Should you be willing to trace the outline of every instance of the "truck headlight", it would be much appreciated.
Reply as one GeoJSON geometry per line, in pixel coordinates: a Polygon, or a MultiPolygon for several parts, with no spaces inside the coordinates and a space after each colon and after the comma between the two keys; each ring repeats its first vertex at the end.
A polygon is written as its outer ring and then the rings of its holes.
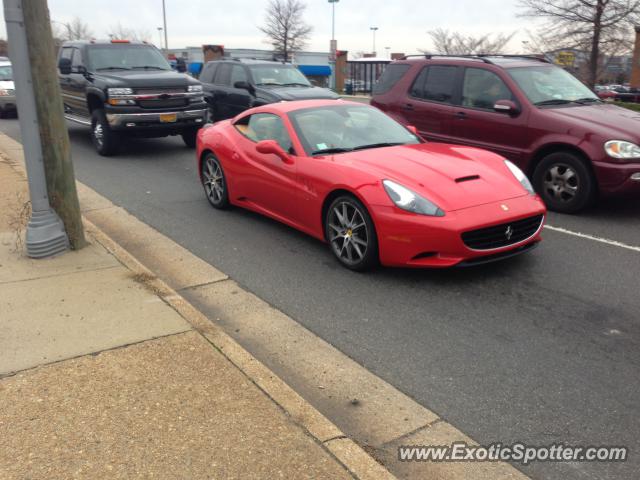
{"type": "Polygon", "coordinates": [[[395,205],[404,210],[423,215],[443,217],[445,214],[439,207],[429,200],[423,197],[403,186],[390,180],[384,180],[383,183],[385,190],[395,205]]]}
{"type": "Polygon", "coordinates": [[[199,93],[203,92],[203,88],[202,85],[190,85],[188,88],[188,92],[193,93],[199,93]]]}
{"type": "Polygon", "coordinates": [[[520,182],[524,189],[528,191],[530,194],[534,194],[535,192],[531,183],[527,177],[521,169],[514,164],[508,160],[505,160],[505,164],[516,178],[520,182]]]}
{"type": "Polygon", "coordinates": [[[109,97],[119,96],[126,95],[132,95],[134,91],[130,88],[108,88],[107,92],[109,97]]]}
{"type": "Polygon", "coordinates": [[[605,143],[604,146],[605,152],[610,156],[617,159],[625,159],[640,158],[640,147],[632,142],[617,140],[612,140],[605,143]]]}

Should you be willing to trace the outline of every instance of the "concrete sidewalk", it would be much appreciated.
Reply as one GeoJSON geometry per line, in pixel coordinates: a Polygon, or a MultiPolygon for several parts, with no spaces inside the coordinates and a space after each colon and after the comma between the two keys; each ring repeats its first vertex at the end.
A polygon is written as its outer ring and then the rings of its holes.
{"type": "Polygon", "coordinates": [[[30,260],[24,256],[20,228],[28,217],[23,208],[28,199],[27,186],[18,164],[0,158],[0,479],[48,478],[187,478],[193,479],[306,478],[394,478],[333,425],[230,339],[196,314],[191,307],[150,273],[136,268],[111,253],[117,248],[101,232],[89,228],[89,247],[48,260],[30,260]]]}

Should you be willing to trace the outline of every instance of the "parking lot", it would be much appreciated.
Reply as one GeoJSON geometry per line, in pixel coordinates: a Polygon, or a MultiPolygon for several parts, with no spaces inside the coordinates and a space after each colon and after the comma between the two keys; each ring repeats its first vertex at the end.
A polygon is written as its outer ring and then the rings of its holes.
{"type": "MultiPolygon", "coordinates": [[[[198,183],[193,150],[186,149],[180,138],[129,141],[122,155],[109,158],[96,155],[85,127],[69,125],[77,178],[227,274],[242,285],[285,313],[391,384],[483,444],[496,441],[546,445],[556,442],[585,445],[628,445],[633,455],[627,463],[538,463],[523,470],[538,479],[631,478],[640,468],[635,452],[640,448],[640,409],[638,404],[640,368],[640,281],[640,199],[610,199],[579,216],[550,214],[542,245],[533,253],[500,263],[468,269],[438,271],[426,270],[381,269],[367,274],[355,274],[340,267],[323,244],[282,225],[243,210],[215,211],[209,206],[198,183]]],[[[17,119],[0,120],[0,130],[17,139],[20,135],[17,119]]]]}

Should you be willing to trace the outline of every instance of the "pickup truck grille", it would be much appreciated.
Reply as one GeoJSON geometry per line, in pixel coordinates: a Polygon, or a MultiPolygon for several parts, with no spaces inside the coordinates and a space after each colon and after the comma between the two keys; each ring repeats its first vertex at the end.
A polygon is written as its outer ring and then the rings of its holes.
{"type": "Polygon", "coordinates": [[[137,99],[139,106],[143,108],[154,109],[179,108],[187,106],[189,103],[188,98],[185,97],[186,92],[186,88],[182,87],[175,87],[171,88],[144,88],[136,89],[135,94],[137,96],[143,96],[137,99]]]}
{"type": "Polygon", "coordinates": [[[533,236],[539,229],[544,218],[543,214],[482,229],[466,232],[462,234],[462,239],[467,247],[476,250],[487,250],[494,249],[516,244],[525,240],[533,236]]]}

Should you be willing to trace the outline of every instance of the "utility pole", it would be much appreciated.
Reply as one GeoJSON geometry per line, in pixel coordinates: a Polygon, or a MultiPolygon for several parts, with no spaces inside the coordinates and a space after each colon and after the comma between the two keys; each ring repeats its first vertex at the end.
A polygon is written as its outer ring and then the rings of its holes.
{"type": "Polygon", "coordinates": [[[376,40],[375,42],[376,31],[380,28],[376,27],[370,27],[370,29],[373,33],[373,49],[372,53],[375,58],[376,55],[376,40]]]}
{"type": "Polygon", "coordinates": [[[165,50],[165,55],[168,55],[168,35],[167,28],[166,13],[165,0],[162,0],[163,19],[164,27],[165,50]]]}
{"type": "Polygon", "coordinates": [[[69,247],[79,249],[86,245],[79,207],[74,174],[57,73],[50,20],[46,0],[3,0],[11,60],[14,72],[19,116],[32,205],[32,215],[27,228],[27,254],[35,259],[57,254],[69,247]]]}

